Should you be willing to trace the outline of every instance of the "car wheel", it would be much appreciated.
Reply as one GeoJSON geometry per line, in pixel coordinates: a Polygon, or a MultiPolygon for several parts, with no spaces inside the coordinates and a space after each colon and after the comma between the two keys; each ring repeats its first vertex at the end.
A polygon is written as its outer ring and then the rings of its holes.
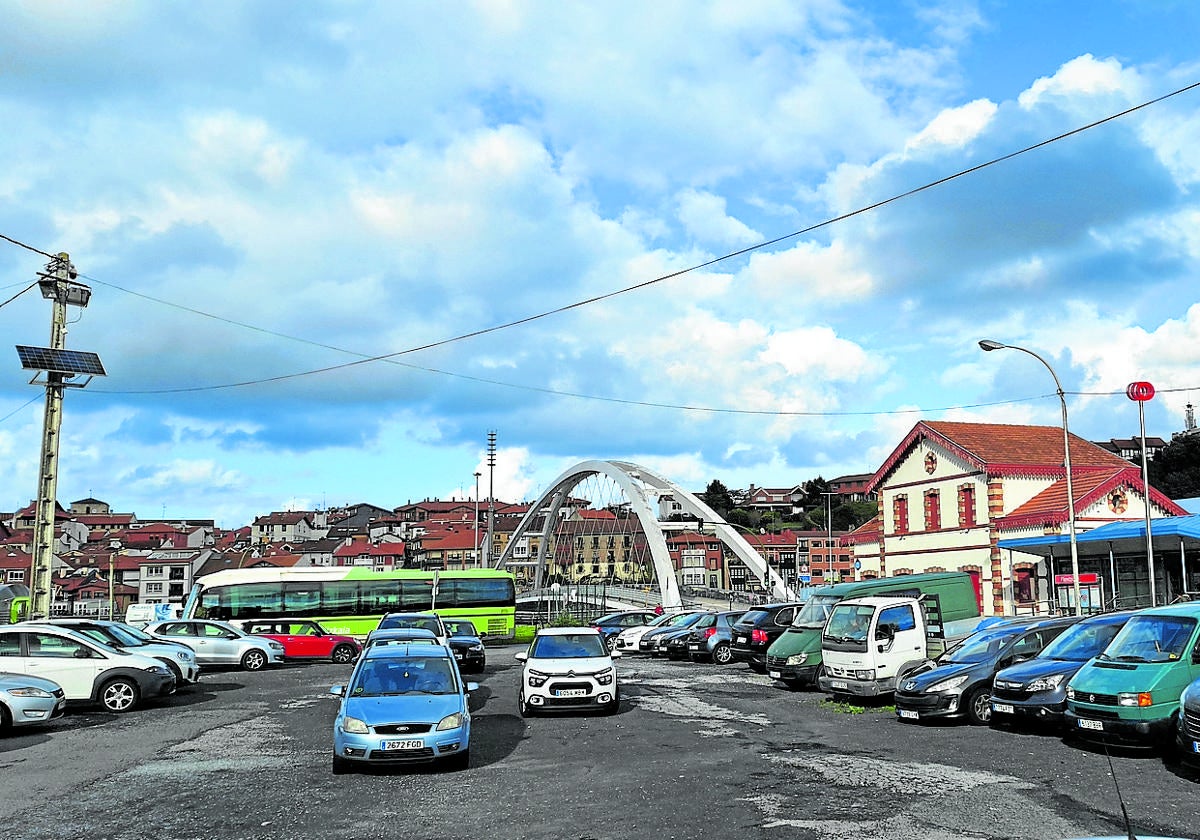
{"type": "Polygon", "coordinates": [[[533,711],[531,706],[526,701],[523,694],[519,696],[519,712],[522,718],[527,718],[533,716],[533,711]]]}
{"type": "Polygon", "coordinates": [[[334,663],[345,664],[352,662],[356,656],[356,651],[351,645],[343,644],[334,648],[331,655],[331,659],[334,663]]]}
{"type": "Polygon", "coordinates": [[[617,639],[617,634],[613,634],[606,637],[605,642],[607,650],[611,653],[612,651],[616,649],[617,639]]]}
{"type": "Polygon", "coordinates": [[[720,665],[725,665],[732,662],[732,650],[728,643],[722,642],[717,644],[712,653],[712,658],[714,663],[720,665]]]}
{"type": "Polygon", "coordinates": [[[102,686],[99,696],[100,702],[107,711],[117,713],[123,713],[132,710],[137,704],[140,692],[137,683],[130,678],[118,677],[107,682],[102,686]]]}
{"type": "Polygon", "coordinates": [[[331,772],[335,775],[341,775],[350,771],[350,762],[333,753],[331,764],[331,772]]]}
{"type": "Polygon", "coordinates": [[[263,669],[267,663],[267,657],[265,653],[257,649],[252,649],[243,654],[241,661],[242,668],[247,671],[258,671],[263,669]]]}
{"type": "Polygon", "coordinates": [[[10,728],[12,725],[11,720],[11,716],[6,707],[2,704],[0,704],[0,731],[10,728]]]}
{"type": "Polygon", "coordinates": [[[969,693],[965,699],[964,703],[970,723],[977,725],[987,725],[991,719],[992,715],[990,689],[986,686],[980,686],[969,693]]]}

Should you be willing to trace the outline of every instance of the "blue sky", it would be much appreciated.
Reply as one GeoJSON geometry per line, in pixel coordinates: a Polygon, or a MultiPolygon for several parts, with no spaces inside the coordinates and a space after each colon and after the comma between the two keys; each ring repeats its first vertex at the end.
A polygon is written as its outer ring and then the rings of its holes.
{"type": "MultiPolygon", "coordinates": [[[[1048,139],[1200,81],[1200,8],[1189,2],[608,3],[118,2],[104,5],[0,1],[0,233],[45,252],[67,251],[94,294],[87,310],[73,310],[67,347],[99,352],[110,375],[67,395],[60,459],[60,501],[94,496],[140,516],[211,517],[230,528],[274,509],[471,496],[490,430],[497,432],[496,495],[533,500],[569,465],[590,458],[632,459],[697,490],[716,477],[732,487],[790,485],[813,477],[872,471],[919,418],[1058,424],[1050,374],[1021,352],[981,353],[981,337],[1032,348],[1052,364],[1070,395],[1071,431],[1096,440],[1137,434],[1138,410],[1122,393],[1131,380],[1151,380],[1161,393],[1147,408],[1147,433],[1169,437],[1200,388],[1200,89],[836,224],[620,295],[603,296],[792,233],[1048,139]],[[503,330],[448,340],[601,298],[503,330]]],[[[22,507],[35,495],[42,395],[13,354],[0,371],[0,510],[22,507]]],[[[0,328],[11,344],[48,344],[50,307],[34,289],[0,308],[0,328]]],[[[46,258],[0,241],[0,302],[32,282],[46,258]]]]}

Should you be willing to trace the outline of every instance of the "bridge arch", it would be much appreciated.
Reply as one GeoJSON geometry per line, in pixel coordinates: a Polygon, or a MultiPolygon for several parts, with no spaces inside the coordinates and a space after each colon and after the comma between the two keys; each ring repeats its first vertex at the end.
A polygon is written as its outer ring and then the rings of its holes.
{"type": "Polygon", "coordinates": [[[541,588],[551,542],[572,490],[582,481],[598,474],[610,480],[622,491],[646,538],[660,592],[661,602],[665,607],[678,607],[683,603],[656,508],[661,497],[670,496],[684,512],[703,522],[756,576],[762,585],[777,599],[795,599],[795,593],[740,534],[704,502],[669,479],[635,463],[623,461],[591,460],[581,462],[563,472],[524,515],[496,563],[498,569],[514,561],[514,551],[531,532],[539,534],[538,555],[535,561],[535,587],[541,588]]]}

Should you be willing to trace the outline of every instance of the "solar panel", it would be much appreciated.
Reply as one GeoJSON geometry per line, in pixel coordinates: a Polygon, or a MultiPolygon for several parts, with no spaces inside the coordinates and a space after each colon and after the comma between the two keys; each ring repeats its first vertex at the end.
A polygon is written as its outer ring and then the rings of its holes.
{"type": "Polygon", "coordinates": [[[98,376],[105,376],[106,374],[98,355],[93,352],[16,345],[16,349],[20,358],[23,368],[66,374],[82,374],[98,376]]]}

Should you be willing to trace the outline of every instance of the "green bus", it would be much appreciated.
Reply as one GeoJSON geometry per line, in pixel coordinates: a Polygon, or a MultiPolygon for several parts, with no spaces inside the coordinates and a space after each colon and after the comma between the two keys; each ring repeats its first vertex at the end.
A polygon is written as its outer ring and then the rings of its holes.
{"type": "Polygon", "coordinates": [[[365,638],[385,613],[433,611],[446,618],[470,619],[484,639],[513,639],[515,634],[515,580],[512,573],[493,569],[459,570],[398,569],[391,571],[376,571],[361,567],[259,567],[221,571],[198,578],[183,610],[183,617],[222,619],[239,626],[252,619],[310,619],[318,621],[328,632],[365,638]]]}

